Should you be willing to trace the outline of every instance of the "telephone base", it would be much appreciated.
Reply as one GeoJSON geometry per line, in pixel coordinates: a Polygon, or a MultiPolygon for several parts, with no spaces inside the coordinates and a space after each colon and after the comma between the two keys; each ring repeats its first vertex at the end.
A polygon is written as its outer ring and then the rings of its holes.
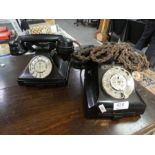
{"type": "Polygon", "coordinates": [[[18,83],[19,85],[34,86],[39,86],[37,87],[46,86],[63,86],[67,85],[68,81],[70,67],[70,63],[67,61],[59,60],[59,64],[61,65],[57,66],[54,64],[52,65],[54,65],[52,73],[47,77],[43,79],[38,79],[33,77],[29,72],[28,66],[27,66],[18,78],[18,83]]]}
{"type": "Polygon", "coordinates": [[[99,79],[98,76],[102,74],[98,74],[98,72],[101,72],[100,67],[101,66],[92,66],[92,68],[90,69],[86,69],[85,72],[85,77],[84,81],[85,85],[84,90],[85,97],[85,101],[84,105],[86,117],[91,118],[107,118],[118,119],[123,117],[132,116],[138,116],[144,113],[146,106],[145,104],[136,91],[135,89],[128,99],[115,99],[108,95],[104,92],[100,92],[101,91],[99,87],[100,87],[98,80],[99,79]],[[119,102],[128,102],[129,104],[129,108],[122,110],[114,110],[114,103],[118,103],[119,102]],[[105,109],[105,111],[102,111],[99,107],[99,105],[103,105],[105,109]],[[100,94],[102,93],[102,95],[100,98],[99,94],[100,94]]]}

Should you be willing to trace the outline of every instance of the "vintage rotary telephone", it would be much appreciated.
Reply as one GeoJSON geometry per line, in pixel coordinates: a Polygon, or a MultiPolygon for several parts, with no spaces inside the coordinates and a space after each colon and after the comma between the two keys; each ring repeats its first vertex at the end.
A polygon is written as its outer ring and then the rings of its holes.
{"type": "Polygon", "coordinates": [[[11,54],[17,56],[25,54],[27,52],[34,52],[35,54],[20,76],[18,78],[18,83],[21,85],[32,85],[36,86],[53,85],[63,85],[67,84],[68,80],[69,71],[70,65],[70,56],[73,51],[74,51],[73,42],[69,39],[61,35],[47,34],[32,34],[34,35],[29,35],[19,36],[15,39],[10,41],[9,43],[10,49],[11,54]]]}
{"type": "Polygon", "coordinates": [[[86,116],[91,118],[95,118],[110,117],[114,119],[117,119],[126,116],[130,116],[143,114],[146,106],[136,91],[135,86],[134,80],[132,76],[130,71],[126,70],[122,65],[116,64],[112,61],[107,63],[101,64],[96,63],[91,61],[80,61],[74,57],[73,57],[71,61],[72,62],[72,66],[77,69],[83,69],[85,70],[84,77],[84,90],[85,100],[84,105],[86,112],[86,116]]]}

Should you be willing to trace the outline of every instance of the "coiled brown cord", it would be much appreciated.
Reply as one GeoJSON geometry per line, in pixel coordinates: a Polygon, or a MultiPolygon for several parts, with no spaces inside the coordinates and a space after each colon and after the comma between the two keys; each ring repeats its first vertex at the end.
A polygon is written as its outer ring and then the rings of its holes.
{"type": "Polygon", "coordinates": [[[149,63],[145,55],[142,55],[134,50],[129,44],[124,42],[118,43],[105,42],[102,46],[87,48],[82,48],[80,44],[76,41],[73,42],[77,44],[78,44],[80,48],[81,49],[77,52],[73,53],[73,57],[82,62],[89,61],[91,61],[99,63],[99,64],[106,63],[110,60],[114,60],[116,62],[114,63],[122,64],[126,69],[134,71],[142,71],[149,68],[149,63]]]}

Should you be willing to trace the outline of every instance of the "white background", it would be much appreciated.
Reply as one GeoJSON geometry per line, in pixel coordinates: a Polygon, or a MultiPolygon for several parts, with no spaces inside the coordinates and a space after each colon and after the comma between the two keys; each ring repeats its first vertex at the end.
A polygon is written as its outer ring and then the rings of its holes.
{"type": "Polygon", "coordinates": [[[120,18],[129,19],[135,19],[154,18],[155,16],[154,9],[155,11],[153,0],[2,0],[0,3],[0,18],[27,18],[31,19],[35,18],[42,19],[40,18],[71,19],[77,18],[79,19],[83,19],[104,18],[115,18],[122,19],[120,18]]]}
{"type": "MultiPolygon", "coordinates": [[[[154,154],[155,150],[155,136],[113,136],[99,136],[0,136],[0,154],[3,155],[57,155],[62,154],[73,155],[127,155],[143,155],[154,154]]],[[[17,18],[28,19],[42,19],[46,18],[53,19],[96,19],[106,18],[125,19],[136,19],[155,18],[155,6],[152,0],[143,1],[141,0],[106,0],[108,1],[100,0],[76,0],[78,1],[72,0],[39,0],[4,0],[0,2],[0,19],[13,19],[17,18]]]]}

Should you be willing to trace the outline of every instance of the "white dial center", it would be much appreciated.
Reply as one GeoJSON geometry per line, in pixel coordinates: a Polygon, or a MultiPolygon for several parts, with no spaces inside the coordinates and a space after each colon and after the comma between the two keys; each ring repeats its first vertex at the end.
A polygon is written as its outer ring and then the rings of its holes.
{"type": "Polygon", "coordinates": [[[119,74],[115,74],[111,77],[110,82],[112,87],[117,90],[124,90],[126,87],[126,81],[125,77],[119,74]]]}
{"type": "Polygon", "coordinates": [[[35,66],[34,66],[36,71],[40,73],[44,72],[45,71],[47,67],[45,62],[43,61],[39,61],[37,62],[36,62],[35,66]]]}

